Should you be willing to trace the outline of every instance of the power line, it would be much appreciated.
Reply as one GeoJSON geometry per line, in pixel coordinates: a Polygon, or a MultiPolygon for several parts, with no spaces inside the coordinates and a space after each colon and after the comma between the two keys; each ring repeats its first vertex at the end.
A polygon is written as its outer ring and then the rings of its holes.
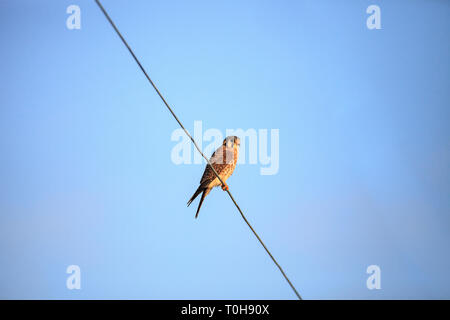
{"type": "MultiPolygon", "coordinates": [[[[129,45],[116,26],[102,5],[99,0],[95,0],[95,1],[105,16],[132,56],[137,64],[159,96],[169,111],[183,130],[193,143],[198,151],[210,166],[216,176],[223,185],[225,185],[224,181],[220,177],[217,172],[211,164],[209,160],[203,153],[193,138],[185,128],[163,96],[149,76],[129,45]]],[[[237,203],[228,188],[226,191],[235,205],[243,219],[261,244],[280,271],[300,301],[302,299],[300,295],[283,270],[256,232],[253,228],[248,221],[237,203]]]]}

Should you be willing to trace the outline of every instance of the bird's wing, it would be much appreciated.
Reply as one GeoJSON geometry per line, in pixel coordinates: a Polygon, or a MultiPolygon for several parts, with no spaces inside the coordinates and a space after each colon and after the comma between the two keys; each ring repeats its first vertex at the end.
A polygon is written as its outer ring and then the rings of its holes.
{"type": "MultiPolygon", "coordinates": [[[[233,163],[234,158],[234,154],[232,149],[227,148],[222,146],[215,151],[210,159],[210,162],[216,171],[220,175],[224,171],[226,167],[233,163]]],[[[208,184],[216,178],[215,174],[209,164],[207,164],[203,175],[201,179],[200,184],[208,184]]]]}

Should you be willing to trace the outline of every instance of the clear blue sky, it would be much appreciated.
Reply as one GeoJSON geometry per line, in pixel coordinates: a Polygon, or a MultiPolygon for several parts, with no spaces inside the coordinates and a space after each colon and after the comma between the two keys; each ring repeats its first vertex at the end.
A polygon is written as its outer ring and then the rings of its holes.
{"type": "MultiPolygon", "coordinates": [[[[108,11],[187,128],[192,131],[195,120],[202,120],[204,128],[280,129],[280,166],[277,175],[260,176],[260,165],[240,164],[228,182],[233,195],[305,299],[450,298],[450,138],[450,63],[449,59],[450,3],[446,1],[134,1],[102,0],[108,11]],[[366,29],[366,8],[371,4],[380,5],[382,30],[366,29]],[[373,263],[381,268],[381,290],[366,289],[366,268],[373,263]]],[[[205,165],[174,165],[170,156],[175,143],[169,138],[177,126],[93,1],[0,1],[1,74],[0,113],[0,298],[98,299],[103,298],[172,299],[290,299],[296,297],[246,225],[225,193],[217,188],[207,197],[198,220],[194,219],[197,202],[188,209],[185,204],[196,188],[205,165]],[[81,6],[81,30],[66,29],[66,9],[71,3],[81,6]],[[73,264],[81,267],[81,290],[66,289],[66,267],[73,264]]]]}

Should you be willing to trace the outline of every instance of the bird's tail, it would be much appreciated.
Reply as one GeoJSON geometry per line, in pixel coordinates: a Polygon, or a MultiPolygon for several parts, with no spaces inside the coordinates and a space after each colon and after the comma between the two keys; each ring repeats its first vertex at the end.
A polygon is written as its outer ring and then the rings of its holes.
{"type": "Polygon", "coordinates": [[[201,192],[205,190],[206,189],[201,186],[198,187],[198,188],[191,198],[187,203],[187,206],[189,206],[201,192]]]}
{"type": "Polygon", "coordinates": [[[206,196],[209,192],[210,189],[205,189],[203,192],[202,196],[200,200],[198,208],[196,213],[195,218],[197,218],[201,207],[204,200],[206,196]]]}

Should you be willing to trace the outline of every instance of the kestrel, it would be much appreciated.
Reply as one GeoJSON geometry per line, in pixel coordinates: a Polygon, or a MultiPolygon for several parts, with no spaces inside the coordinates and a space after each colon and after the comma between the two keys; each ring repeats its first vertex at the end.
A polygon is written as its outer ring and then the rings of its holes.
{"type": "MultiPolygon", "coordinates": [[[[224,183],[221,189],[225,191],[229,189],[225,182],[232,174],[236,166],[239,151],[240,139],[236,136],[229,136],[224,140],[222,145],[214,152],[210,159],[211,164],[224,183]]],[[[209,164],[207,164],[200,182],[200,185],[187,204],[189,206],[196,197],[201,193],[202,194],[196,214],[195,218],[197,218],[201,207],[204,200],[211,190],[213,188],[221,185],[221,181],[217,178],[209,164]]]]}

